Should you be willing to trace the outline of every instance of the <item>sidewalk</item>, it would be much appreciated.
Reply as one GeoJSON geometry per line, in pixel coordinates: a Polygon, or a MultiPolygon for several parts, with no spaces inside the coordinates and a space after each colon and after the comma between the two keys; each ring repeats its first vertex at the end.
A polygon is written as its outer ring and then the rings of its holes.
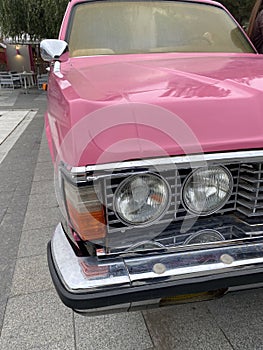
{"type": "MultiPolygon", "coordinates": [[[[56,225],[62,216],[57,204],[53,187],[53,170],[45,137],[43,117],[45,106],[44,93],[31,92],[27,95],[18,95],[13,105],[9,106],[6,99],[5,107],[0,104],[0,109],[9,112],[14,109],[36,112],[29,124],[0,164],[0,346],[0,350],[22,350],[26,349],[61,350],[154,350],[208,349],[219,350],[254,350],[263,348],[262,319],[263,294],[261,289],[232,294],[215,301],[183,305],[147,311],[100,316],[88,318],[76,314],[64,306],[59,299],[51,281],[46,261],[46,246],[56,225]]],[[[0,150],[12,134],[0,146],[0,150]]],[[[15,96],[10,96],[11,104],[15,96]]]]}
{"type": "MultiPolygon", "coordinates": [[[[20,227],[17,223],[12,229],[12,243],[8,237],[8,247],[1,244],[1,251],[12,252],[10,258],[6,252],[5,261],[5,270],[1,277],[6,283],[6,290],[1,292],[1,306],[3,322],[1,336],[1,349],[93,349],[149,349],[153,346],[141,313],[125,314],[97,317],[90,319],[75,314],[61,303],[54,289],[48,270],[46,256],[46,246],[54,228],[61,218],[53,187],[53,171],[46,140],[43,131],[43,112],[44,108],[40,108],[34,119],[1,164],[2,184],[5,180],[6,166],[13,164],[12,158],[16,161],[19,157],[19,164],[27,162],[28,157],[32,163],[30,169],[23,168],[23,178],[16,182],[16,186],[13,191],[5,186],[0,189],[3,197],[10,198],[10,205],[5,209],[5,213],[11,213],[11,202],[18,202],[24,213],[24,218],[21,211],[20,227]],[[18,156],[17,152],[23,148],[21,144],[25,145],[25,152],[18,156]],[[22,182],[25,189],[22,194],[19,188],[22,182]],[[32,152],[28,155],[28,150],[33,148],[32,152]],[[33,140],[29,141],[28,138],[33,136],[33,140]],[[20,196],[15,192],[19,190],[20,196]],[[9,279],[13,273],[13,279],[9,279]]],[[[0,224],[2,240],[10,233],[2,234],[2,227],[9,231],[5,216],[0,224]]],[[[8,224],[15,220],[15,215],[8,220],[8,224]]],[[[22,96],[23,100],[28,96],[22,96]]]]}

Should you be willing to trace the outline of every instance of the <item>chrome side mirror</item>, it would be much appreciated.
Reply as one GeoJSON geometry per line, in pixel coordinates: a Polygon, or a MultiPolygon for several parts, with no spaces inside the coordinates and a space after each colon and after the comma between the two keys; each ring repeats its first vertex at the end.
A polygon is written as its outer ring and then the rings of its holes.
{"type": "Polygon", "coordinates": [[[59,59],[60,57],[64,52],[68,46],[67,42],[63,41],[64,40],[50,39],[44,39],[40,44],[40,50],[41,56],[44,61],[51,62],[59,59]]]}

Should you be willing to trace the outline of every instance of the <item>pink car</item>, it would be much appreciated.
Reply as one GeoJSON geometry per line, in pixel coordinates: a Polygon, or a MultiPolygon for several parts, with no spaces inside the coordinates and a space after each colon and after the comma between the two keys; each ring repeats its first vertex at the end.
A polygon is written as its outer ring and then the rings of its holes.
{"type": "Polygon", "coordinates": [[[48,247],[49,267],[55,286],[62,301],[76,312],[89,315],[117,311],[126,311],[216,297],[234,289],[263,283],[263,61],[239,25],[221,4],[211,1],[165,1],[127,0],[95,1],[71,0],[68,5],[58,40],[44,40],[41,44],[42,57],[51,63],[48,87],[48,107],[46,115],[46,132],[55,169],[57,195],[65,221],[58,225],[48,247]]]}

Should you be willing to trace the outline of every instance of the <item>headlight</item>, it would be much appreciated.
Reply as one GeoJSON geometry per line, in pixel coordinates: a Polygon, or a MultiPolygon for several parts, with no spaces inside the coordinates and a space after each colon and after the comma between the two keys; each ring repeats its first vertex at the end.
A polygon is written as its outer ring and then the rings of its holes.
{"type": "Polygon", "coordinates": [[[219,232],[215,230],[207,229],[203,230],[202,230],[191,235],[186,239],[184,243],[185,245],[194,244],[208,243],[220,241],[224,241],[225,239],[223,235],[219,232]]]}
{"type": "Polygon", "coordinates": [[[201,168],[194,171],[186,178],[183,188],[182,197],[185,208],[191,213],[199,215],[209,215],[217,211],[225,205],[231,195],[233,188],[233,179],[229,170],[222,166],[213,166],[215,167],[201,168]]]}
{"type": "Polygon", "coordinates": [[[137,175],[131,176],[122,182],[115,192],[114,201],[115,212],[123,222],[133,225],[144,225],[152,222],[160,218],[169,206],[170,202],[170,188],[164,179],[157,175],[152,174],[137,175]]]}

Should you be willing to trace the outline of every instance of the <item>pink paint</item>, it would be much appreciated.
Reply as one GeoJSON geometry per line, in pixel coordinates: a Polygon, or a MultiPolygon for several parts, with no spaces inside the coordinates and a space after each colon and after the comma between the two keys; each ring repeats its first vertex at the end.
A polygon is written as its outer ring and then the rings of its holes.
{"type": "MultiPolygon", "coordinates": [[[[49,144],[54,158],[58,155],[61,160],[73,166],[77,166],[163,156],[170,156],[193,153],[263,148],[263,127],[262,120],[263,98],[263,67],[261,57],[255,54],[191,53],[156,53],[150,54],[116,55],[69,58],[68,54],[64,54],[61,60],[61,75],[51,74],[48,93],[49,105],[46,121],[49,144]]],[[[72,0],[68,6],[59,37],[64,40],[70,12],[78,0],[72,0]]],[[[202,1],[210,4],[210,1],[202,1]]]]}

